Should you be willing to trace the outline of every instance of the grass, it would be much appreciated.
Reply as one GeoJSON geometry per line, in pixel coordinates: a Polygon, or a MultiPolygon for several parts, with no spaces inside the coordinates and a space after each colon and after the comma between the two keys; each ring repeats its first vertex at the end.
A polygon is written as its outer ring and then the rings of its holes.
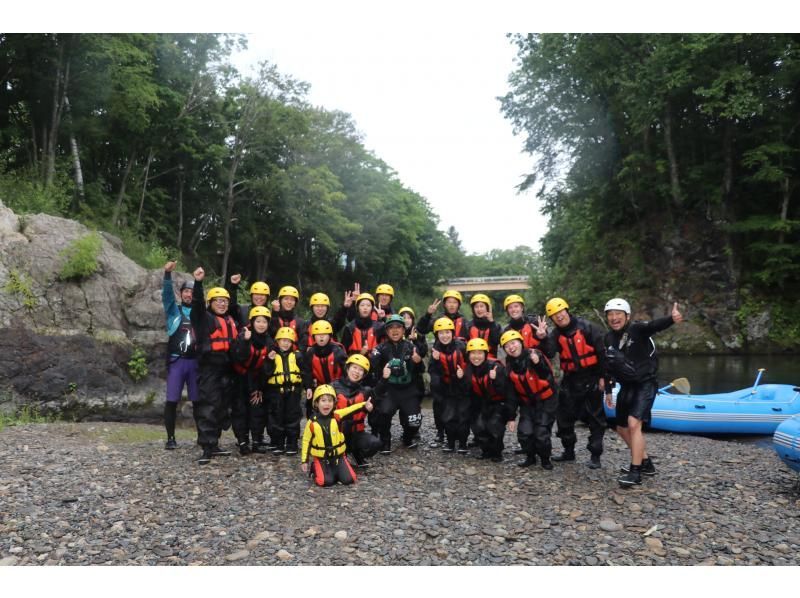
{"type": "Polygon", "coordinates": [[[36,406],[26,405],[12,413],[4,412],[0,412],[0,432],[6,427],[31,424],[43,424],[55,422],[57,418],[54,416],[42,414],[36,406]]]}

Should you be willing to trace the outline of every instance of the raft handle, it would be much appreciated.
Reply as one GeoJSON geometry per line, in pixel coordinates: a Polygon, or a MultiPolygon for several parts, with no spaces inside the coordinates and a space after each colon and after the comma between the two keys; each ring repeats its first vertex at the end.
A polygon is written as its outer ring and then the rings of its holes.
{"type": "Polygon", "coordinates": [[[695,408],[700,409],[705,409],[706,407],[705,405],[699,404],[695,404],[695,408]]]}
{"type": "Polygon", "coordinates": [[[782,408],[778,407],[772,407],[772,410],[778,412],[782,411],[782,408]]]}

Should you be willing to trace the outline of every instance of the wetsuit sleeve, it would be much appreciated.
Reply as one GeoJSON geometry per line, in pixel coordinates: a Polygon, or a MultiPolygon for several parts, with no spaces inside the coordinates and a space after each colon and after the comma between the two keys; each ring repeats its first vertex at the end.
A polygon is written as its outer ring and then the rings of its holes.
{"type": "Polygon", "coordinates": [[[347,309],[343,304],[337,311],[331,320],[331,323],[333,330],[335,336],[338,336],[346,324],[347,314],[347,309]]]}
{"type": "MultiPolygon", "coordinates": [[[[271,359],[267,357],[264,362],[263,370],[265,379],[269,378],[275,371],[275,363],[276,363],[275,359],[271,359]]],[[[276,357],[277,360],[277,354],[276,357]]]]}
{"type": "Polygon", "coordinates": [[[530,367],[539,378],[551,380],[553,377],[553,371],[545,357],[541,351],[534,349],[539,355],[539,363],[535,364],[529,359],[530,367]]]}
{"type": "Polygon", "coordinates": [[[508,420],[512,420],[516,418],[519,402],[515,386],[512,384],[506,384],[505,389],[506,413],[507,411],[508,420]]]}
{"type": "Polygon", "coordinates": [[[165,271],[162,284],[162,302],[168,326],[172,319],[179,315],[179,309],[177,305],[172,285],[172,281],[171,272],[165,271]]]}
{"type": "Polygon", "coordinates": [[[488,340],[489,345],[493,347],[498,347],[499,343],[502,332],[502,330],[500,326],[497,322],[493,322],[490,328],[489,341],[488,340]]]}
{"type": "Polygon", "coordinates": [[[302,439],[301,458],[301,463],[307,463],[309,454],[309,449],[312,437],[312,430],[311,428],[312,422],[308,421],[305,427],[302,439]]]}
{"type": "Polygon", "coordinates": [[[334,358],[335,364],[337,364],[343,373],[346,365],[347,356],[346,353],[342,347],[338,344],[333,346],[334,358]]]}
{"type": "Polygon", "coordinates": [[[664,316],[666,317],[658,318],[649,322],[635,322],[631,324],[631,328],[638,328],[642,334],[648,337],[652,336],[654,334],[667,329],[672,326],[674,322],[671,316],[664,316]]]}
{"type": "Polygon", "coordinates": [[[312,376],[311,375],[310,361],[305,353],[301,351],[296,351],[296,357],[297,363],[301,373],[302,386],[307,389],[309,388],[313,388],[312,376]]]}
{"type": "Polygon", "coordinates": [[[347,349],[352,343],[352,332],[349,326],[345,326],[342,332],[341,339],[341,343],[347,353],[347,349]]]}
{"type": "Polygon", "coordinates": [[[204,341],[208,341],[209,335],[208,321],[203,288],[202,281],[195,281],[192,299],[192,306],[190,316],[190,320],[198,341],[198,345],[204,341]]]}
{"type": "Polygon", "coordinates": [[[432,328],[432,315],[426,311],[424,315],[420,318],[416,325],[417,330],[420,334],[425,335],[431,332],[432,328]]]}
{"type": "Polygon", "coordinates": [[[545,338],[541,340],[539,347],[542,351],[549,359],[553,359],[558,351],[558,338],[560,334],[556,328],[551,331],[545,338]]]}
{"type": "Polygon", "coordinates": [[[248,324],[249,320],[247,318],[243,318],[242,310],[238,302],[238,295],[239,285],[234,285],[228,281],[225,287],[230,296],[230,300],[228,313],[230,314],[239,330],[243,327],[248,324]]]}
{"type": "Polygon", "coordinates": [[[341,409],[334,410],[334,416],[338,419],[345,418],[361,410],[365,409],[366,402],[360,402],[341,409]]]}
{"type": "Polygon", "coordinates": [[[299,350],[304,354],[308,348],[308,332],[309,322],[297,318],[296,324],[296,328],[298,337],[297,345],[299,350]]]}
{"type": "Polygon", "coordinates": [[[243,363],[249,358],[252,350],[252,346],[250,341],[244,339],[243,335],[240,335],[232,341],[230,351],[230,357],[233,362],[243,363]]]}

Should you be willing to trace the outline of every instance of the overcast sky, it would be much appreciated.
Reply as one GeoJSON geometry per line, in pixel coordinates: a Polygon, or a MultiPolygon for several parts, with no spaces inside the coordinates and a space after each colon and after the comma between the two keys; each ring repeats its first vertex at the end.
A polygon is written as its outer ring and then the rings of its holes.
{"type": "Polygon", "coordinates": [[[303,36],[288,28],[276,28],[272,31],[248,34],[249,49],[235,58],[236,65],[243,70],[265,59],[276,64],[281,71],[311,83],[310,99],[314,104],[350,113],[364,137],[365,146],[389,164],[406,186],[424,195],[440,218],[440,229],[455,226],[467,252],[484,252],[494,248],[512,248],[520,244],[538,248],[538,240],[546,229],[546,220],[538,213],[538,204],[532,192],[520,195],[515,190],[523,175],[533,169],[532,159],[520,152],[521,139],[513,136],[510,123],[500,115],[498,97],[507,91],[507,77],[513,67],[515,52],[505,34],[489,32],[439,31],[415,33],[383,28],[365,30],[359,35],[346,35],[334,29],[303,36]]]}

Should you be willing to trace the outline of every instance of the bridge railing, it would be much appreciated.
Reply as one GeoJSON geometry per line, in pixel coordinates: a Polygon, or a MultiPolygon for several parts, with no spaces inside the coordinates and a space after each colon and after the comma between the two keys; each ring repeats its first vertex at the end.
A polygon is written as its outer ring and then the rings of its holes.
{"type": "Polygon", "coordinates": [[[529,280],[529,276],[494,276],[490,277],[468,277],[440,280],[438,284],[443,285],[476,284],[479,283],[526,282],[529,280]]]}

